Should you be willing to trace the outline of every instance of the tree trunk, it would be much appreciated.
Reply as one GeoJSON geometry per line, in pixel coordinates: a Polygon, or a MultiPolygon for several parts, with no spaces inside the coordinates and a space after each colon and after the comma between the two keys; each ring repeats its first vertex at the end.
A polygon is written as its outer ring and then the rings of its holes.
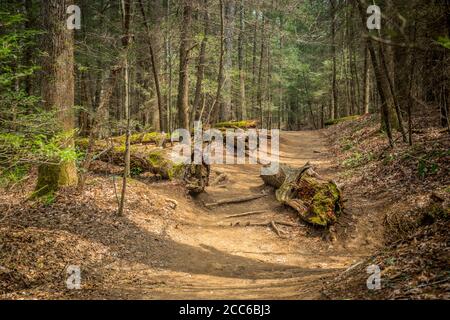
{"type": "Polygon", "coordinates": [[[221,102],[221,95],[223,83],[223,76],[224,68],[223,64],[224,56],[224,13],[223,0],[219,0],[220,8],[220,49],[219,66],[216,95],[211,107],[208,118],[208,123],[213,122],[218,122],[219,120],[220,111],[218,106],[221,102]]]}
{"type": "MultiPolygon", "coordinates": [[[[44,105],[47,110],[55,110],[62,130],[65,133],[70,134],[74,128],[74,71],[73,32],[66,27],[66,8],[73,3],[69,0],[48,0],[43,3],[44,29],[47,31],[44,36],[43,43],[43,48],[45,52],[42,70],[44,79],[42,89],[44,105]]],[[[52,165],[41,165],[39,169],[38,180],[36,188],[36,196],[44,195],[55,191],[61,186],[69,186],[76,185],[78,180],[76,165],[75,160],[63,162],[56,166],[52,165]]],[[[61,147],[66,148],[74,148],[74,138],[69,138],[61,147]]]]}
{"type": "Polygon", "coordinates": [[[130,124],[131,126],[129,95],[129,75],[128,50],[131,42],[130,31],[131,16],[132,0],[121,0],[122,8],[122,19],[124,35],[122,39],[122,43],[124,50],[123,54],[124,68],[125,103],[124,104],[125,108],[124,112],[125,118],[127,124],[126,129],[125,154],[124,161],[125,167],[122,180],[122,186],[121,197],[118,212],[119,215],[123,215],[124,211],[127,184],[127,180],[130,175],[131,169],[131,152],[130,139],[131,131],[130,124]]]}
{"type": "Polygon", "coordinates": [[[227,121],[235,119],[233,112],[232,103],[232,69],[233,65],[232,61],[233,47],[234,25],[235,7],[234,0],[225,0],[225,27],[224,40],[225,50],[224,73],[224,78],[223,89],[224,93],[223,98],[223,102],[221,105],[221,121],[227,121]]]}
{"type": "Polygon", "coordinates": [[[240,90],[240,115],[241,113],[240,119],[245,120],[247,119],[246,100],[245,81],[244,58],[244,19],[245,13],[244,0],[241,0],[240,7],[240,17],[239,28],[238,51],[238,60],[239,68],[240,90]]]}
{"type": "Polygon", "coordinates": [[[200,105],[202,93],[202,87],[204,75],[205,66],[206,62],[206,50],[208,38],[209,30],[209,17],[208,4],[208,0],[204,0],[204,6],[203,10],[205,10],[204,15],[204,33],[201,45],[198,59],[197,74],[196,86],[194,98],[193,109],[194,116],[195,120],[201,121],[202,116],[201,111],[200,105]]]}
{"type": "Polygon", "coordinates": [[[327,181],[320,177],[313,169],[311,165],[308,163],[300,168],[293,168],[285,164],[281,164],[277,174],[269,176],[261,176],[265,184],[276,188],[276,199],[281,203],[291,207],[298,212],[301,219],[308,223],[319,226],[326,227],[336,222],[342,211],[343,206],[341,192],[337,186],[333,181],[327,181]]]}
{"type": "Polygon", "coordinates": [[[364,91],[364,104],[363,102],[364,108],[364,114],[369,114],[370,110],[369,111],[370,105],[370,68],[369,59],[370,59],[369,55],[370,55],[368,47],[367,40],[366,43],[365,53],[364,68],[364,85],[363,83],[364,91]]]}
{"type": "Polygon", "coordinates": [[[159,130],[163,131],[165,126],[164,123],[164,117],[162,97],[158,72],[158,67],[156,61],[151,38],[151,33],[146,17],[145,10],[143,5],[142,0],[139,0],[139,4],[143,19],[144,24],[147,32],[149,50],[150,54],[152,69],[152,73],[154,77],[154,81],[157,98],[158,109],[159,117],[159,130]]]}
{"type": "Polygon", "coordinates": [[[332,91],[331,112],[330,119],[333,120],[339,117],[338,112],[338,102],[337,83],[336,74],[337,70],[336,65],[336,0],[330,0],[331,12],[331,44],[332,66],[332,91]]]}
{"type": "MultiPolygon", "coordinates": [[[[378,62],[374,46],[371,39],[368,39],[367,43],[371,58],[377,84],[377,87],[381,101],[381,112],[382,118],[388,138],[390,146],[394,146],[393,140],[390,121],[389,113],[389,106],[391,101],[388,100],[389,98],[390,89],[386,79],[383,75],[382,68],[378,62]]],[[[362,23],[365,28],[366,25],[366,18],[364,6],[362,0],[358,0],[358,6],[362,23]]]]}
{"type": "Polygon", "coordinates": [[[192,4],[190,0],[183,0],[183,17],[181,25],[181,42],[179,52],[179,74],[178,97],[177,102],[178,116],[178,120],[180,128],[189,129],[189,58],[190,49],[191,42],[190,35],[192,15],[192,4]]]}
{"type": "Polygon", "coordinates": [[[264,37],[265,29],[265,18],[263,13],[262,17],[261,32],[261,46],[260,57],[258,75],[257,99],[257,103],[259,108],[259,114],[261,127],[263,125],[264,121],[263,99],[262,79],[263,73],[263,66],[265,54],[265,41],[264,37]]]}

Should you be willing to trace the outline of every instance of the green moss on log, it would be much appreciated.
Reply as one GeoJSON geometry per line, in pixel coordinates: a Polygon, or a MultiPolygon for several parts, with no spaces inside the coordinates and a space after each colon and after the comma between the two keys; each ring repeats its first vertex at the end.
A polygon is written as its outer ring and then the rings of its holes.
{"type": "Polygon", "coordinates": [[[305,221],[314,225],[325,227],[330,225],[336,222],[342,210],[341,198],[339,188],[332,182],[322,182],[313,177],[307,176],[303,176],[296,187],[297,191],[297,195],[295,198],[301,201],[307,209],[299,212],[300,217],[305,221]]]}
{"type": "Polygon", "coordinates": [[[154,168],[154,172],[160,174],[162,178],[172,180],[170,179],[179,178],[183,175],[184,171],[184,164],[177,164],[172,161],[165,156],[162,151],[154,151],[149,153],[147,159],[153,168],[154,168]]]}
{"type": "MultiPolygon", "coordinates": [[[[138,133],[130,135],[130,144],[155,144],[160,145],[163,141],[167,140],[171,140],[168,134],[164,134],[157,132],[148,132],[144,133],[138,133]]],[[[120,144],[125,144],[126,140],[126,135],[122,135],[122,136],[115,137],[114,136],[113,141],[120,144]]]]}
{"type": "Polygon", "coordinates": [[[256,128],[257,126],[257,121],[253,120],[245,120],[243,121],[231,121],[218,123],[214,125],[214,127],[219,129],[223,128],[226,129],[230,128],[237,129],[245,129],[256,128]]]}

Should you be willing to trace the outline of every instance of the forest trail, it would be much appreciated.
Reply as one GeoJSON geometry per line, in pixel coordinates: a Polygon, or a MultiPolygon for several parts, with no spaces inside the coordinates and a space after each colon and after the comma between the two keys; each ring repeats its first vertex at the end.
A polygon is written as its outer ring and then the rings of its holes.
{"type": "MultiPolygon", "coordinates": [[[[274,299],[319,299],[323,280],[359,261],[367,254],[368,237],[357,238],[344,245],[339,241],[332,242],[324,240],[325,233],[300,223],[296,214],[276,201],[273,190],[267,189],[259,177],[260,167],[256,165],[212,166],[212,171],[219,171],[226,174],[228,179],[223,185],[208,187],[207,192],[194,200],[179,196],[172,187],[162,184],[157,193],[177,200],[178,205],[177,212],[179,219],[175,222],[168,219],[161,233],[159,254],[145,252],[153,249],[142,244],[134,243],[139,249],[128,248],[130,255],[136,251],[141,255],[151,255],[156,260],[151,263],[130,264],[130,258],[125,265],[114,265],[111,269],[117,271],[106,294],[118,298],[157,299],[274,299]],[[206,209],[204,203],[256,194],[267,193],[265,197],[247,202],[219,206],[206,209]],[[265,211],[265,213],[236,218],[228,218],[228,216],[251,211],[265,211]],[[278,235],[270,225],[271,221],[292,223],[295,227],[276,224],[282,234],[278,235]],[[249,224],[269,224],[266,226],[247,226],[249,224]]],[[[324,177],[333,178],[330,160],[331,155],[322,131],[304,131],[300,132],[282,132],[280,139],[280,161],[299,167],[310,161],[324,177]]],[[[140,228],[148,229],[144,221],[131,218],[140,228]]],[[[142,261],[137,257],[131,257],[135,261],[142,261]]]]}

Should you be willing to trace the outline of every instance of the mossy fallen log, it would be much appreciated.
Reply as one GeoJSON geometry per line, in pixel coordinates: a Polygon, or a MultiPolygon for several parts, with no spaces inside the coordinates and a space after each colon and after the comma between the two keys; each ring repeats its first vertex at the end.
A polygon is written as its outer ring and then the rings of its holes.
{"type": "MultiPolygon", "coordinates": [[[[168,134],[156,132],[145,132],[141,133],[135,133],[130,136],[130,145],[141,144],[155,144],[159,146],[165,147],[165,143],[170,142],[170,135],[168,134]]],[[[124,144],[126,140],[126,135],[114,137],[112,139],[114,143],[124,144]]]]}
{"type": "MultiPolygon", "coordinates": [[[[130,170],[133,175],[138,175],[142,173],[149,172],[153,174],[158,175],[165,180],[179,179],[185,182],[186,188],[189,192],[194,194],[203,192],[209,181],[210,168],[207,164],[197,165],[193,164],[189,165],[175,163],[170,158],[170,149],[155,148],[150,150],[132,144],[130,151],[130,170]]],[[[121,167],[125,166],[125,146],[109,146],[102,141],[95,143],[93,150],[95,154],[95,159],[113,164],[121,167]]],[[[83,139],[77,139],[76,146],[82,150],[87,150],[88,142],[83,139]]]]}
{"type": "Polygon", "coordinates": [[[282,164],[277,174],[268,176],[260,176],[266,184],[276,188],[276,197],[278,201],[296,210],[301,218],[308,223],[319,226],[326,227],[336,222],[342,211],[343,207],[341,192],[336,184],[332,181],[328,181],[321,178],[313,169],[311,165],[307,164],[301,168],[293,168],[286,165],[282,164]]]}
{"type": "Polygon", "coordinates": [[[258,122],[255,120],[245,120],[241,121],[231,121],[216,123],[213,128],[220,129],[252,129],[257,128],[258,122]]]}

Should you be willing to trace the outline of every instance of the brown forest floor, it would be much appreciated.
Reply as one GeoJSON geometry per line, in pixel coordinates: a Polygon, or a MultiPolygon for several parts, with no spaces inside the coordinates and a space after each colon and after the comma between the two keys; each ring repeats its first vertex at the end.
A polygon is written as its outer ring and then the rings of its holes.
{"type": "MultiPolygon", "coordinates": [[[[29,183],[15,189],[15,193],[2,191],[0,197],[0,295],[4,299],[54,298],[109,299],[312,299],[342,297],[337,289],[323,288],[350,266],[374,254],[383,244],[383,222],[386,211],[393,206],[392,197],[383,193],[368,193],[365,187],[344,186],[346,209],[339,222],[330,232],[312,228],[299,221],[295,213],[282,206],[276,201],[272,190],[265,188],[259,176],[259,167],[248,165],[214,166],[213,170],[227,174],[227,180],[220,185],[209,188],[195,200],[185,195],[183,187],[174,182],[149,183],[145,181],[132,180],[128,193],[127,211],[124,217],[116,217],[116,201],[112,178],[100,175],[90,175],[84,194],[69,190],[61,191],[53,203],[46,205],[25,201],[33,186],[29,183]],[[65,268],[69,265],[80,265],[82,272],[82,290],[67,290],[65,286],[65,268]],[[205,208],[204,203],[246,195],[258,194],[262,192],[268,193],[266,197],[249,202],[221,206],[211,209],[205,208]],[[278,226],[283,232],[279,237],[270,226],[247,226],[248,223],[268,223],[272,221],[298,223],[298,227],[278,226]],[[256,210],[267,210],[263,214],[231,219],[226,216],[256,210]]],[[[322,175],[344,182],[349,179],[342,176],[343,170],[336,166],[335,154],[326,136],[331,133],[327,130],[320,131],[286,132],[281,133],[280,161],[299,167],[310,161],[322,175]]],[[[364,277],[356,280],[365,285],[365,270],[359,271],[364,277]]],[[[361,284],[357,282],[355,292],[361,292],[361,284]]]]}

